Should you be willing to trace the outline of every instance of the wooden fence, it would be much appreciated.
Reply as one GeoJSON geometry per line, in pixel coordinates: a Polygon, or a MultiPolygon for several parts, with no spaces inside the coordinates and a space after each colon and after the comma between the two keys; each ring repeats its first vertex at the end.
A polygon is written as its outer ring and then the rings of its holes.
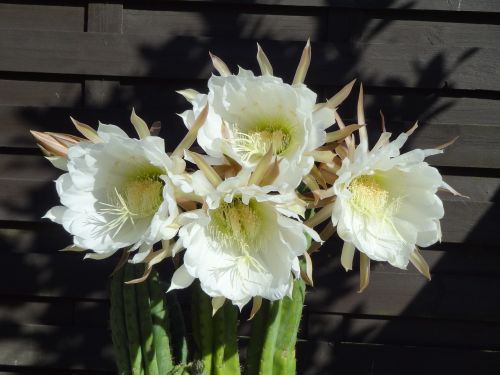
{"type": "MultiPolygon", "coordinates": [[[[354,77],[366,84],[366,107],[371,129],[378,132],[378,109],[384,112],[390,130],[397,134],[419,119],[420,127],[410,141],[412,147],[433,147],[460,135],[460,139],[443,154],[429,160],[439,167],[448,182],[471,199],[443,196],[446,212],[443,224],[443,242],[424,251],[434,279],[429,283],[412,268],[404,271],[381,264],[373,266],[371,284],[363,294],[357,294],[358,272],[345,273],[339,265],[339,243],[331,240],[315,258],[315,288],[309,289],[298,350],[299,374],[499,374],[500,366],[500,246],[496,236],[500,231],[500,39],[500,2],[496,0],[266,0],[130,1],[105,3],[81,1],[20,1],[0,2],[0,374],[114,374],[108,319],[107,282],[115,259],[108,261],[83,261],[79,255],[57,252],[70,241],[60,228],[39,218],[57,201],[53,182],[58,173],[39,155],[28,129],[71,132],[70,115],[90,124],[117,123],[130,130],[128,119],[132,106],[150,123],[159,119],[163,125],[162,134],[172,148],[184,132],[181,121],[175,114],[189,107],[174,91],[192,86],[203,92],[211,70],[208,50],[223,58],[235,70],[237,65],[256,70],[256,40],[265,48],[277,74],[290,81],[307,37],[312,39],[313,57],[307,83],[325,100],[354,77]]],[[[347,118],[354,116],[354,100],[348,101],[340,111],[347,118]]]]}

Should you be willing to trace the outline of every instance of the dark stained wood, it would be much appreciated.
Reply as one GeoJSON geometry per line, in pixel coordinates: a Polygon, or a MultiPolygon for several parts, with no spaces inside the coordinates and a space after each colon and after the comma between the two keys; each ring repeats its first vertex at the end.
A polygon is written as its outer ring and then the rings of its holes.
{"type": "Polygon", "coordinates": [[[6,272],[1,273],[0,295],[22,298],[34,297],[63,297],[81,299],[105,300],[108,296],[107,289],[110,275],[117,261],[116,257],[103,261],[83,260],[83,255],[72,253],[61,253],[54,249],[51,254],[40,254],[36,253],[26,254],[6,254],[3,262],[6,272]],[[20,270],[23,270],[23,277],[19,275],[20,270]]]}
{"type": "Polygon", "coordinates": [[[105,4],[101,3],[89,2],[87,9],[87,32],[108,32],[121,33],[123,28],[123,4],[107,3],[105,4]]]}
{"type": "Polygon", "coordinates": [[[398,318],[394,319],[377,319],[357,318],[348,316],[327,314],[308,314],[308,339],[341,342],[359,342],[379,344],[458,347],[473,349],[500,350],[500,344],[497,339],[500,334],[500,326],[498,322],[493,323],[472,321],[398,318]]]}
{"type": "Polygon", "coordinates": [[[85,9],[83,5],[47,5],[43,4],[39,5],[35,4],[0,4],[0,30],[10,29],[27,30],[48,30],[71,31],[84,31],[85,9]]]}
{"type": "Polygon", "coordinates": [[[0,325],[33,324],[38,324],[58,326],[70,326],[73,322],[73,313],[74,307],[72,302],[61,300],[39,301],[34,302],[32,301],[27,302],[21,299],[9,299],[3,296],[0,305],[0,325]]]}
{"type": "MultiPolygon", "coordinates": [[[[258,4],[275,5],[298,6],[331,7],[342,7],[358,9],[409,9],[428,10],[461,11],[484,12],[500,12],[500,6],[496,0],[417,0],[413,1],[401,0],[306,0],[218,0],[217,3],[237,3],[258,4]]],[[[197,1],[214,2],[213,0],[188,0],[191,1],[197,1]]]]}
{"type": "Polygon", "coordinates": [[[222,12],[218,9],[214,9],[211,5],[202,11],[192,12],[165,10],[154,11],[141,9],[125,9],[124,14],[124,33],[133,34],[157,34],[159,30],[172,32],[179,35],[220,37],[226,39],[242,38],[247,39],[257,39],[292,40],[303,41],[309,38],[313,40],[323,40],[327,32],[327,13],[315,8],[314,14],[287,15],[265,14],[253,14],[243,13],[236,8],[229,7],[222,12]]]}
{"type": "Polygon", "coordinates": [[[346,273],[340,265],[340,252],[341,248],[340,244],[332,247],[327,246],[322,249],[320,255],[313,256],[315,288],[306,297],[306,306],[309,311],[326,313],[331,312],[346,314],[365,314],[384,317],[400,316],[474,320],[483,321],[498,321],[500,306],[498,299],[490,298],[495,292],[498,276],[435,273],[431,270],[433,277],[430,282],[413,270],[407,271],[386,267],[373,267],[369,287],[362,293],[356,293],[359,283],[359,273],[356,265],[353,271],[346,273]]]}
{"type": "Polygon", "coordinates": [[[26,106],[47,107],[51,106],[58,107],[67,107],[76,105],[81,98],[82,85],[78,82],[63,82],[35,81],[6,79],[0,79],[0,102],[2,106],[26,106]]]}
{"type": "MultiPolygon", "coordinates": [[[[131,35],[42,31],[38,32],[6,30],[0,43],[0,70],[55,73],[120,76],[179,78],[207,78],[211,70],[207,56],[209,49],[224,59],[235,64],[254,60],[255,46],[253,41],[224,41],[217,39],[177,37],[173,35],[131,35]],[[190,52],[187,56],[179,46],[190,45],[190,52]]],[[[410,45],[402,44],[396,48],[390,44],[361,44],[357,45],[321,43],[314,45],[314,64],[310,70],[309,83],[338,84],[345,82],[345,77],[358,77],[368,84],[387,86],[402,86],[433,88],[450,87],[464,89],[495,90],[500,83],[500,73],[496,70],[498,50],[490,48],[446,47],[422,46],[417,49],[410,45]],[[364,53],[349,55],[346,51],[357,49],[364,53]]],[[[296,68],[289,61],[298,61],[304,43],[274,41],[263,44],[274,64],[285,67],[285,77],[291,76],[296,68]]]]}
{"type": "Polygon", "coordinates": [[[500,353],[495,351],[489,351],[454,349],[434,347],[413,347],[405,346],[346,343],[335,344],[311,341],[299,344],[297,348],[298,366],[298,373],[306,375],[338,374],[361,375],[398,375],[402,373],[412,375],[453,373],[460,374],[466,374],[473,373],[489,375],[496,375],[500,370],[500,353]]]}
{"type": "Polygon", "coordinates": [[[500,35],[500,25],[473,23],[447,22],[440,22],[440,17],[433,12],[433,20],[395,19],[397,16],[378,18],[370,13],[361,13],[355,9],[345,13],[334,10],[329,21],[332,25],[330,26],[331,40],[342,41],[348,39],[354,42],[375,43],[401,43],[422,46],[433,46],[479,47],[498,48],[496,41],[500,35]],[[492,38],[486,38],[487,34],[492,38]]]}
{"type": "Polygon", "coordinates": [[[83,370],[113,371],[114,367],[110,335],[105,328],[97,329],[70,327],[56,327],[37,325],[20,325],[18,326],[4,326],[0,327],[4,339],[0,353],[0,365],[15,366],[29,366],[83,370]]]}

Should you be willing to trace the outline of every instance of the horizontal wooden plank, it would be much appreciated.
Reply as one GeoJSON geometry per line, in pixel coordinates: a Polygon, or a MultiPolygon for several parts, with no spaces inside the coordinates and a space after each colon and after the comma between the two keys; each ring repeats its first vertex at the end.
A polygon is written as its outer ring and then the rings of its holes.
{"type": "Polygon", "coordinates": [[[52,253],[67,246],[72,243],[71,236],[60,226],[45,222],[42,224],[29,224],[29,228],[17,229],[8,229],[4,228],[0,229],[0,244],[2,251],[14,253],[52,253]]]}
{"type": "MultiPolygon", "coordinates": [[[[218,0],[217,3],[235,3],[256,4],[275,5],[298,6],[325,7],[331,7],[335,8],[340,7],[359,9],[406,9],[429,10],[458,11],[485,12],[500,12],[500,6],[496,0],[417,0],[409,2],[405,0],[337,0],[334,2],[328,0],[237,0],[218,0]]],[[[213,0],[188,0],[198,2],[200,1],[213,3],[213,0]]]]}
{"type": "Polygon", "coordinates": [[[403,373],[409,375],[433,374],[433,375],[453,373],[460,374],[473,374],[495,375],[500,371],[500,353],[495,351],[487,351],[456,349],[415,347],[387,345],[377,345],[346,343],[336,344],[306,341],[301,343],[297,346],[298,367],[298,373],[306,375],[335,374],[364,375],[399,375],[403,373]]]}
{"type": "Polygon", "coordinates": [[[73,302],[66,300],[36,301],[25,301],[21,299],[10,299],[3,296],[0,305],[0,324],[8,325],[23,324],[36,324],[45,325],[68,326],[73,324],[74,306],[73,302]]]}
{"type": "Polygon", "coordinates": [[[41,5],[35,4],[0,4],[0,29],[39,30],[81,31],[84,31],[85,13],[85,7],[76,5],[51,5],[45,4],[41,5]]]}
{"type": "MultiPolygon", "coordinates": [[[[330,40],[342,43],[347,41],[369,43],[398,43],[428,46],[493,47],[498,47],[496,41],[500,35],[500,25],[482,23],[467,23],[467,19],[452,20],[440,17],[434,12],[428,20],[412,19],[412,15],[417,16],[416,12],[396,13],[386,12],[381,16],[380,12],[361,12],[357,9],[338,9],[328,12],[320,8],[303,8],[300,14],[253,14],[229,5],[225,7],[215,7],[212,3],[189,10],[155,9],[124,9],[124,33],[135,34],[153,34],[164,33],[187,36],[203,36],[228,39],[237,38],[241,39],[302,41],[309,38],[314,41],[330,40]]],[[[361,55],[363,51],[357,51],[353,48],[350,52],[361,55]]]]}
{"type": "Polygon", "coordinates": [[[50,254],[33,253],[29,254],[7,254],[2,262],[6,270],[0,277],[0,295],[23,298],[36,296],[41,297],[68,297],[78,299],[88,299],[107,300],[109,277],[118,260],[114,257],[106,260],[97,261],[93,260],[83,260],[83,255],[72,253],[58,253],[54,248],[54,253],[50,254]],[[17,275],[23,274],[22,279],[17,275]]]}
{"type": "Polygon", "coordinates": [[[65,327],[68,326],[109,328],[109,300],[92,301],[86,300],[80,300],[73,298],[44,298],[32,300],[29,296],[22,298],[10,298],[3,295],[0,304],[0,324],[8,325],[32,324],[65,327]]]}
{"type": "MultiPolygon", "coordinates": [[[[247,40],[232,41],[217,39],[181,37],[170,35],[122,35],[118,34],[6,30],[0,42],[0,70],[8,71],[117,76],[156,77],[183,79],[206,78],[211,71],[207,56],[209,49],[224,59],[231,62],[231,66],[239,64],[244,66],[255,59],[255,42],[247,40]],[[185,46],[189,46],[190,54],[185,54],[185,46]]],[[[308,83],[341,84],[351,77],[358,77],[368,84],[385,86],[439,88],[444,86],[463,89],[497,90],[500,83],[500,73],[496,68],[500,50],[491,48],[444,47],[424,46],[417,48],[411,45],[401,44],[396,47],[392,44],[338,44],[323,43],[313,45],[314,60],[308,79],[308,83]],[[347,53],[354,49],[362,51],[362,55],[347,53]]],[[[292,77],[296,67],[289,61],[298,61],[304,43],[271,41],[262,43],[271,60],[287,78],[292,77]]]]}
{"type": "Polygon", "coordinates": [[[124,9],[124,33],[133,34],[157,34],[161,32],[169,32],[179,35],[220,37],[221,38],[240,38],[286,40],[292,40],[303,41],[310,37],[313,41],[323,39],[327,33],[327,13],[319,9],[312,14],[291,15],[269,14],[248,14],[233,7],[222,10],[215,9],[212,4],[203,11],[193,12],[166,10],[124,9]]]}
{"type": "MultiPolygon", "coordinates": [[[[115,124],[119,126],[131,136],[137,136],[130,122],[130,115],[132,107],[150,124],[159,120],[162,124],[161,136],[166,139],[167,148],[172,151],[186,133],[186,129],[181,120],[176,114],[175,110],[159,106],[142,105],[138,100],[134,105],[130,102],[119,107],[112,105],[103,109],[101,105],[97,108],[92,107],[84,109],[80,107],[63,108],[53,107],[22,107],[0,106],[0,121],[2,125],[0,143],[0,147],[29,148],[35,148],[36,145],[29,131],[31,130],[61,132],[79,135],[70,120],[70,116],[97,128],[99,121],[109,124],[115,124]]],[[[177,113],[188,108],[183,107],[177,113]]]]}
{"type": "Polygon", "coordinates": [[[308,314],[308,338],[315,340],[354,342],[364,343],[425,346],[460,347],[467,349],[477,349],[500,350],[500,326],[499,322],[491,323],[468,321],[438,320],[428,319],[371,319],[355,318],[347,316],[327,314],[308,314]]]}
{"type": "Polygon", "coordinates": [[[459,318],[471,320],[498,321],[500,306],[498,299],[491,298],[495,293],[499,277],[482,275],[478,276],[446,274],[434,274],[431,282],[413,271],[407,272],[393,268],[387,272],[388,266],[382,268],[380,273],[375,266],[368,287],[363,293],[356,293],[359,286],[359,273],[356,265],[352,272],[346,273],[340,265],[340,253],[341,245],[331,249],[326,248],[313,257],[315,287],[306,297],[306,304],[309,311],[314,312],[349,314],[363,314],[385,316],[427,317],[438,318],[459,318]]]}
{"type": "MultiPolygon", "coordinates": [[[[459,372],[460,369],[476,370],[483,374],[494,374],[498,371],[499,353],[492,351],[463,350],[440,348],[420,348],[389,345],[360,345],[344,343],[334,345],[326,342],[302,341],[297,345],[298,371],[302,374],[337,373],[362,374],[398,374],[407,363],[416,363],[405,370],[406,374],[419,374],[423,371],[429,374],[437,374],[446,369],[459,372]],[[425,361],[417,360],[426,357],[425,361]]],[[[109,332],[87,330],[24,325],[19,327],[2,330],[10,340],[3,346],[5,350],[0,357],[0,364],[5,365],[52,367],[86,370],[113,371],[113,365],[109,332]]]]}
{"type": "Polygon", "coordinates": [[[348,12],[332,12],[330,32],[330,39],[337,41],[351,40],[355,42],[374,43],[403,43],[424,46],[447,46],[497,48],[499,44],[494,41],[500,36],[500,25],[481,23],[466,23],[467,19],[461,18],[459,22],[440,18],[434,11],[430,20],[411,19],[412,14],[406,14],[406,19],[397,19],[398,15],[391,15],[390,13],[383,18],[379,18],[368,12],[360,12],[356,9],[348,12]]]}
{"type": "Polygon", "coordinates": [[[45,368],[50,372],[50,368],[95,371],[115,371],[110,333],[105,329],[93,329],[77,327],[56,327],[36,325],[18,325],[16,326],[1,326],[2,338],[2,350],[0,350],[0,366],[34,366],[38,368],[45,368]]]}
{"type": "MultiPolygon", "coordinates": [[[[410,138],[404,150],[415,148],[433,148],[446,143],[454,138],[459,137],[455,144],[445,149],[443,154],[429,158],[429,163],[436,166],[466,167],[481,168],[500,168],[500,126],[477,125],[429,124],[421,121],[419,129],[410,138]]],[[[16,108],[0,108],[0,120],[5,119],[1,126],[5,126],[0,143],[2,147],[37,147],[28,130],[55,131],[77,134],[69,120],[70,115],[95,126],[98,119],[106,123],[117,123],[132,136],[135,136],[128,119],[129,115],[128,111],[113,109],[101,112],[74,110],[24,108],[20,110],[16,108]]],[[[176,116],[173,110],[161,110],[157,106],[155,111],[146,111],[144,117],[151,123],[158,120],[163,124],[161,135],[166,138],[167,149],[172,150],[184,135],[186,131],[181,119],[176,116]]],[[[387,124],[389,131],[393,132],[394,138],[400,133],[409,129],[413,123],[392,122],[387,124]]],[[[380,135],[380,129],[379,120],[368,120],[369,128],[374,140],[380,135]]]]}
{"type": "MultiPolygon", "coordinates": [[[[423,92],[419,90],[401,90],[403,93],[388,93],[384,88],[372,87],[364,85],[365,95],[365,114],[379,130],[380,116],[378,111],[383,111],[389,131],[393,130],[392,122],[408,122],[413,123],[418,120],[422,126],[431,125],[479,125],[496,126],[500,125],[500,110],[497,105],[498,98],[451,97],[437,92],[423,92]]],[[[339,113],[346,118],[354,119],[356,115],[357,91],[356,87],[353,92],[339,108],[339,113]]],[[[319,101],[323,101],[333,96],[340,88],[336,87],[328,87],[318,93],[319,101]]],[[[448,90],[448,94],[453,93],[452,89],[448,90]]]]}
{"type": "MultiPolygon", "coordinates": [[[[458,246],[454,244],[444,246],[436,244],[422,250],[423,255],[430,268],[431,275],[458,275],[477,276],[500,277],[500,271],[496,265],[500,260],[500,256],[496,248],[483,248],[479,246],[458,246]],[[441,247],[446,247],[446,249],[437,249],[441,247]]],[[[403,270],[396,268],[385,262],[373,262],[371,269],[375,273],[408,274],[420,275],[418,271],[410,264],[407,270],[403,270]]],[[[337,244],[333,249],[341,247],[337,244]]]]}
{"type": "Polygon", "coordinates": [[[27,106],[46,107],[50,106],[59,107],[66,107],[75,106],[81,100],[82,88],[82,84],[78,82],[61,82],[39,81],[28,81],[8,79],[0,79],[0,101],[3,106],[27,106]]]}

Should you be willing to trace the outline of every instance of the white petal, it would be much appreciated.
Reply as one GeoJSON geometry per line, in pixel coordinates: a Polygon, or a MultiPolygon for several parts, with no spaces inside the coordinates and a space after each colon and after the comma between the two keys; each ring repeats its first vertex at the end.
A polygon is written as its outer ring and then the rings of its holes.
{"type": "Polygon", "coordinates": [[[186,288],[191,285],[195,278],[190,275],[187,271],[184,265],[181,265],[174,273],[171,282],[171,284],[167,292],[173,290],[178,289],[182,289],[186,288]]]}
{"type": "Polygon", "coordinates": [[[355,252],[355,248],[353,244],[349,242],[344,242],[341,255],[341,263],[342,265],[346,271],[352,270],[352,266],[354,254],[355,252]]]}

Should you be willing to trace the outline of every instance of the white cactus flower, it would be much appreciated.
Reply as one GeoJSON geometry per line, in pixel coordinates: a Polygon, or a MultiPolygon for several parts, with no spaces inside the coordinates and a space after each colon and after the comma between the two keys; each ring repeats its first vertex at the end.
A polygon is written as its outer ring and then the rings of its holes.
{"type": "Polygon", "coordinates": [[[125,132],[113,125],[100,124],[97,133],[97,143],[84,141],[69,147],[67,154],[67,172],[56,181],[56,188],[62,204],[49,210],[45,217],[64,226],[67,231],[74,236],[74,245],[80,248],[94,250],[86,256],[99,259],[112,255],[116,250],[130,246],[132,250],[141,248],[132,261],[140,261],[147,255],[153,244],[163,239],[170,239],[177,233],[174,218],[179,214],[174,195],[174,187],[170,180],[184,171],[185,165],[181,158],[169,158],[164,150],[164,142],[161,138],[150,136],[139,139],[129,138],[125,132]]]}
{"type": "Polygon", "coordinates": [[[208,86],[209,90],[208,95],[198,94],[192,99],[193,109],[185,112],[181,115],[187,127],[191,127],[195,119],[205,105],[209,104],[209,113],[205,124],[198,133],[198,143],[213,160],[221,159],[224,153],[245,167],[254,167],[270,148],[280,161],[280,172],[274,184],[288,189],[297,187],[304,176],[309,173],[314,163],[314,159],[310,153],[325,143],[326,137],[325,129],[334,124],[334,109],[326,107],[315,110],[316,94],[301,83],[292,86],[283,82],[281,78],[270,75],[255,76],[252,72],[240,68],[237,75],[213,76],[209,79],[208,86]]]}
{"type": "Polygon", "coordinates": [[[319,236],[298,219],[298,214],[302,214],[304,210],[303,204],[293,191],[286,194],[273,194],[273,186],[247,186],[250,175],[250,170],[243,170],[236,176],[227,179],[214,188],[200,170],[192,175],[195,194],[205,197],[204,208],[184,213],[179,216],[180,227],[179,236],[186,251],[184,255],[184,263],[174,274],[170,289],[186,288],[198,277],[205,293],[214,298],[222,297],[228,299],[241,308],[253,297],[260,297],[276,301],[292,293],[293,279],[300,276],[298,256],[304,255],[308,247],[307,233],[320,242],[319,236]]]}
{"type": "Polygon", "coordinates": [[[371,259],[378,261],[386,261],[396,267],[405,269],[409,261],[413,261],[419,256],[415,246],[429,246],[441,239],[440,219],[444,216],[443,203],[436,194],[440,187],[456,193],[449,185],[445,183],[437,169],[428,165],[424,160],[428,156],[438,154],[443,151],[435,149],[416,149],[400,155],[400,149],[409,137],[405,132],[392,142],[387,142],[391,134],[383,133],[379,141],[372,150],[368,150],[367,138],[361,137],[361,142],[351,154],[343,160],[341,168],[337,172],[338,177],[333,186],[333,191],[336,197],[332,215],[333,224],[337,226],[338,235],[345,241],[342,256],[342,263],[346,269],[351,269],[354,250],[357,249],[371,259]]]}

